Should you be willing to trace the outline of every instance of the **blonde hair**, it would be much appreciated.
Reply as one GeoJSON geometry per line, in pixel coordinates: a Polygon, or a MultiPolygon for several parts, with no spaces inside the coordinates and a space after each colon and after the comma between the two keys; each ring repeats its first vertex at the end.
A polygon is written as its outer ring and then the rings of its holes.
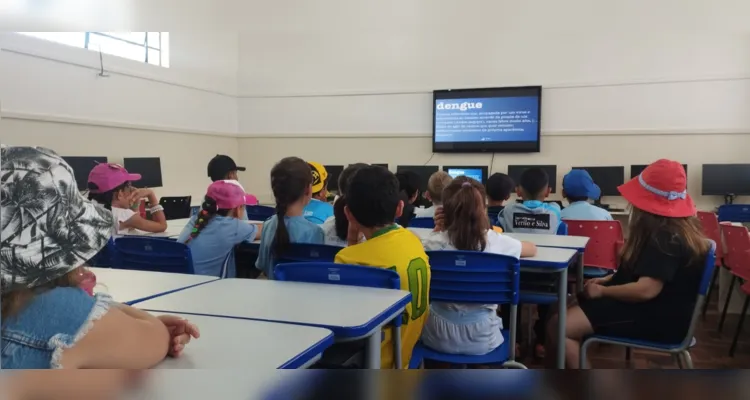
{"type": "Polygon", "coordinates": [[[439,171],[432,174],[429,179],[428,182],[427,190],[430,196],[431,201],[437,205],[441,205],[443,201],[442,198],[442,194],[445,188],[450,185],[453,179],[449,174],[443,171],[439,171]]]}
{"type": "Polygon", "coordinates": [[[5,322],[8,318],[16,316],[35,296],[58,287],[78,287],[81,283],[85,270],[85,266],[80,266],[62,276],[42,285],[32,288],[25,288],[13,290],[3,294],[0,298],[2,304],[0,311],[2,318],[1,322],[5,322]]]}

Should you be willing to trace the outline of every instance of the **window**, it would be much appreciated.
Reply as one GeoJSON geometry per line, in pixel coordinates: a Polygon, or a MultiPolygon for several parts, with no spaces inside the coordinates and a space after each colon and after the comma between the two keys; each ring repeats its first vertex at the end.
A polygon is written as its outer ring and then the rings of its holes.
{"type": "Polygon", "coordinates": [[[169,32],[18,32],[23,34],[71,46],[79,47],[150,64],[169,68],[169,32]]]}

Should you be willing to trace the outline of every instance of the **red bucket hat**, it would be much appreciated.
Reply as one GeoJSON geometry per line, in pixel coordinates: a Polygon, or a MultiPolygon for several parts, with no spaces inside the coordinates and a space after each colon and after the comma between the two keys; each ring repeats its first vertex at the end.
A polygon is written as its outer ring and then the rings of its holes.
{"type": "Polygon", "coordinates": [[[622,196],[634,206],[644,211],[657,215],[674,218],[695,216],[696,212],[695,204],[686,191],[686,173],[680,162],[664,159],[660,159],[643,170],[640,175],[617,187],[622,196]]]}

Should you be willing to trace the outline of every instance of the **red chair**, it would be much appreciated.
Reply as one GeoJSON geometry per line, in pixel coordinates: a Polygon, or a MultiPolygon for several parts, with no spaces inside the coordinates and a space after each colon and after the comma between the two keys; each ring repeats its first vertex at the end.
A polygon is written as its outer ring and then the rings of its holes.
{"type": "Polygon", "coordinates": [[[615,270],[618,266],[619,253],[624,243],[623,231],[619,221],[595,221],[573,220],[565,220],[568,226],[568,235],[590,237],[584,252],[584,262],[585,266],[610,270],[615,270]]]}
{"type": "Polygon", "coordinates": [[[711,298],[712,292],[718,278],[721,267],[725,265],[723,260],[724,256],[724,246],[721,237],[720,225],[716,214],[712,212],[698,211],[697,216],[700,221],[704,234],[716,243],[716,250],[715,267],[713,275],[703,307],[702,314],[704,318],[711,298]]]}
{"type": "Polygon", "coordinates": [[[723,325],[734,286],[737,279],[742,280],[742,290],[746,293],[746,297],[743,307],[739,323],[730,350],[730,356],[733,356],[744,319],[750,300],[750,296],[747,295],[750,290],[748,283],[750,280],[750,235],[746,227],[721,224],[721,231],[726,247],[726,251],[724,255],[724,262],[732,274],[732,279],[729,288],[729,292],[723,309],[719,327],[720,332],[723,325]]]}

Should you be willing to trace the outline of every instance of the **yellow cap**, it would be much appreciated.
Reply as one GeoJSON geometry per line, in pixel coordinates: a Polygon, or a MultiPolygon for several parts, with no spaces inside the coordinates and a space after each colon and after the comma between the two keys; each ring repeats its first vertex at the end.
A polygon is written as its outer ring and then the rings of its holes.
{"type": "Polygon", "coordinates": [[[312,189],[313,193],[317,193],[323,190],[326,181],[328,177],[327,171],[323,165],[319,163],[315,162],[308,162],[311,168],[313,177],[312,185],[312,189]]]}

